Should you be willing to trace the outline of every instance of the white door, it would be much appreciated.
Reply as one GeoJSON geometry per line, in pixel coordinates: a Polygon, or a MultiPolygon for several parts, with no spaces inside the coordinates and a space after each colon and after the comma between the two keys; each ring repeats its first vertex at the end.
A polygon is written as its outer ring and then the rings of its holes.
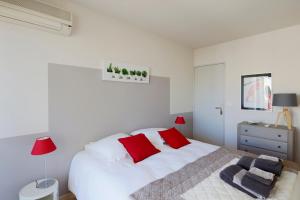
{"type": "Polygon", "coordinates": [[[194,105],[193,118],[193,126],[194,138],[208,143],[219,145],[224,145],[224,100],[225,68],[225,64],[218,64],[214,65],[211,65],[200,67],[195,68],[194,105]]]}

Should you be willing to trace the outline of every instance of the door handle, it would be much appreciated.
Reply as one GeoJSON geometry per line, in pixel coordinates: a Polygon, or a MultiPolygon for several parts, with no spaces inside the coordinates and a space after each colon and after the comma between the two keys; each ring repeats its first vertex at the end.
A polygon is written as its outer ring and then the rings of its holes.
{"type": "Polygon", "coordinates": [[[220,115],[223,115],[223,111],[222,107],[216,107],[214,108],[220,110],[220,115]]]}

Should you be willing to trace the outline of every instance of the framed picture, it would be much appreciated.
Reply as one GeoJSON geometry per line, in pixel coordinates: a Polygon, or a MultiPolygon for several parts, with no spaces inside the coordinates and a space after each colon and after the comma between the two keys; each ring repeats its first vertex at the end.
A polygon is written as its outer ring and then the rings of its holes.
{"type": "Polygon", "coordinates": [[[272,110],[272,78],[271,73],[267,73],[263,74],[245,75],[241,77],[241,109],[252,110],[257,110],[268,111],[272,110]]]}
{"type": "Polygon", "coordinates": [[[147,67],[137,66],[121,63],[119,63],[111,61],[103,61],[103,70],[102,75],[103,80],[112,81],[127,82],[140,83],[144,83],[149,84],[150,78],[150,69],[147,67]]]}

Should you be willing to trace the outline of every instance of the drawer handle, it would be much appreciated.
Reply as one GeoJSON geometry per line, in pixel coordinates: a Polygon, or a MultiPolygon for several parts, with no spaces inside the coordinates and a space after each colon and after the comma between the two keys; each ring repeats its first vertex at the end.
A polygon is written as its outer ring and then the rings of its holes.
{"type": "Polygon", "coordinates": [[[279,144],[278,148],[280,149],[281,147],[279,144]]]}
{"type": "Polygon", "coordinates": [[[248,132],[247,128],[246,130],[245,128],[245,132],[248,132]]]}
{"type": "Polygon", "coordinates": [[[247,143],[248,141],[246,138],[245,142],[247,143]]]}
{"type": "Polygon", "coordinates": [[[278,135],[279,139],[281,136],[282,135],[278,135]]]}

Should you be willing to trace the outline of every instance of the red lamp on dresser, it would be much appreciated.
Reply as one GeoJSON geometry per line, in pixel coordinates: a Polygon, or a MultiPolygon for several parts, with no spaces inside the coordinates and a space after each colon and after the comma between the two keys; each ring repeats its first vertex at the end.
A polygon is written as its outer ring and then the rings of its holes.
{"type": "MultiPolygon", "coordinates": [[[[37,138],[32,149],[31,154],[35,156],[48,154],[56,150],[56,146],[55,145],[50,137],[40,137],[42,138],[37,138]]],[[[39,188],[47,188],[53,185],[56,182],[52,179],[48,179],[47,177],[46,158],[44,155],[44,161],[45,175],[45,179],[43,180],[39,183],[36,181],[36,187],[39,188]]]]}

